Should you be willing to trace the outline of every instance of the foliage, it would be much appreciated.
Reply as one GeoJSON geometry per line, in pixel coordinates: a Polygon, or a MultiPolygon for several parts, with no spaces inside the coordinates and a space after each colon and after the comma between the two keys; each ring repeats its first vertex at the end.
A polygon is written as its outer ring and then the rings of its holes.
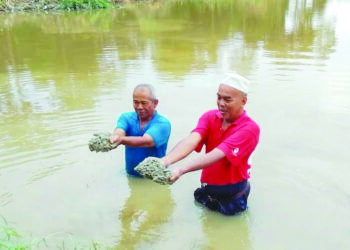
{"type": "Polygon", "coordinates": [[[33,240],[29,241],[25,239],[12,227],[7,224],[6,220],[4,220],[5,224],[0,228],[0,249],[17,250],[21,250],[32,249],[35,245],[38,246],[40,242],[35,240],[33,240]]]}
{"type": "Polygon", "coordinates": [[[47,11],[48,10],[56,10],[58,9],[70,11],[71,10],[96,9],[103,8],[107,8],[113,6],[119,7],[119,3],[114,0],[0,0],[0,11],[10,12],[19,11],[30,11],[37,10],[35,11],[43,10],[47,11]]]}
{"type": "Polygon", "coordinates": [[[61,9],[68,10],[72,10],[89,9],[106,8],[110,7],[111,4],[109,0],[60,0],[59,5],[61,9]]]}
{"type": "Polygon", "coordinates": [[[54,9],[57,5],[59,0],[0,0],[0,11],[9,12],[28,11],[32,11],[45,10],[54,9]]]}
{"type": "MultiPolygon", "coordinates": [[[[41,240],[30,238],[26,238],[19,233],[16,229],[9,225],[5,219],[1,216],[3,220],[3,223],[0,223],[0,250],[19,250],[44,249],[49,249],[53,248],[48,245],[47,239],[41,239],[41,240]]],[[[79,249],[94,250],[111,249],[96,241],[92,241],[90,246],[81,243],[76,239],[72,237],[66,237],[61,243],[61,245],[57,245],[54,249],[79,249]]]]}

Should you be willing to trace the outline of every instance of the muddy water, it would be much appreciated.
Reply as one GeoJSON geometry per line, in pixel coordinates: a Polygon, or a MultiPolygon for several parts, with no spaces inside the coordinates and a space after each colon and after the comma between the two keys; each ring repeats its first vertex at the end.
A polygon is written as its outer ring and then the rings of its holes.
{"type": "Polygon", "coordinates": [[[193,1],[156,2],[128,7],[122,9],[74,13],[0,15],[0,214],[25,237],[46,240],[38,248],[53,248],[91,247],[95,242],[104,247],[128,249],[350,249],[350,227],[347,221],[350,216],[349,152],[350,130],[350,69],[348,61],[350,40],[349,19],[350,3],[341,0],[279,1],[193,1]],[[108,153],[91,153],[86,145],[94,132],[112,131],[119,113],[132,110],[131,91],[136,84],[143,82],[151,83],[156,87],[159,100],[158,111],[172,121],[172,132],[169,143],[170,148],[193,129],[200,114],[206,110],[215,107],[217,84],[226,71],[237,71],[253,81],[246,110],[261,126],[261,141],[253,157],[251,181],[252,187],[248,211],[238,216],[226,217],[208,211],[194,202],[192,192],[199,184],[199,172],[187,174],[170,187],[158,185],[147,180],[131,178],[125,174],[123,147],[108,153]]]}

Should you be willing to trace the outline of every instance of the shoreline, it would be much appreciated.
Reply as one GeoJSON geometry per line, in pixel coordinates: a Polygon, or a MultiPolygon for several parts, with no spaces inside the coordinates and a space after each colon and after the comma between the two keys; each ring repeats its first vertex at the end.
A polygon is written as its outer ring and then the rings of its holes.
{"type": "Polygon", "coordinates": [[[89,10],[100,9],[115,8],[119,8],[123,5],[123,0],[61,0],[0,0],[0,14],[19,13],[24,12],[29,13],[59,11],[72,11],[89,10]]]}

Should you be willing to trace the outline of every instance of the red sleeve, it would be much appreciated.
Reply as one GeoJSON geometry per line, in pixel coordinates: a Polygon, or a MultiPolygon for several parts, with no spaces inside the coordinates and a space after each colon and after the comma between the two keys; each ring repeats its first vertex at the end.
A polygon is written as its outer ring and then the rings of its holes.
{"type": "Polygon", "coordinates": [[[243,158],[248,158],[255,148],[257,144],[257,139],[255,135],[252,131],[248,130],[242,130],[236,132],[224,140],[217,148],[223,152],[224,152],[228,160],[233,164],[239,164],[243,158]]]}

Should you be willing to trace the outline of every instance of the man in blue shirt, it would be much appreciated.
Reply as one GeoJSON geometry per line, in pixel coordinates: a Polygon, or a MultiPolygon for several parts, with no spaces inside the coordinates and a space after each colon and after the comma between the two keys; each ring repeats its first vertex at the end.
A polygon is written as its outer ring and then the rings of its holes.
{"type": "Polygon", "coordinates": [[[165,156],[166,151],[171,129],[171,125],[167,118],[157,113],[156,108],[158,104],[158,100],[155,95],[153,87],[148,84],[141,84],[136,86],[133,92],[133,104],[135,112],[128,112],[121,114],[117,122],[117,125],[110,139],[111,143],[119,145],[125,145],[126,170],[129,175],[140,176],[134,169],[137,165],[147,157],[151,156],[156,157],[161,157],[165,156]]]}

